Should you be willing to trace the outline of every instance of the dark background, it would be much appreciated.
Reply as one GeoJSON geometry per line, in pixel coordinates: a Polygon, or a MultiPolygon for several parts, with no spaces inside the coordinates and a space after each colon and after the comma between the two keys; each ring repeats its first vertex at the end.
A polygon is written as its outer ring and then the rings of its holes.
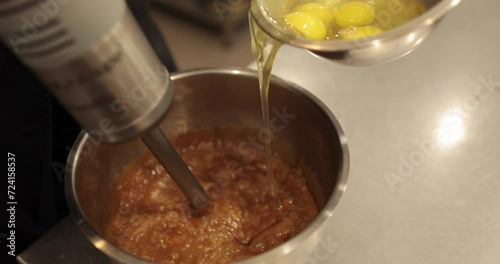
{"type": "MultiPolygon", "coordinates": [[[[69,213],[64,196],[64,176],[66,160],[74,141],[81,130],[79,126],[51,95],[33,73],[20,62],[4,45],[0,42],[0,87],[2,103],[5,109],[2,114],[2,138],[6,145],[6,152],[15,154],[15,199],[17,203],[15,213],[16,218],[15,227],[15,252],[17,256],[69,213]]],[[[127,2],[131,10],[159,58],[169,71],[174,73],[177,69],[169,50],[159,31],[149,16],[149,1],[141,0],[128,0],[127,2]]],[[[8,182],[7,175],[0,182],[0,206],[1,210],[0,237],[0,263],[17,263],[14,257],[10,257],[7,253],[10,249],[6,247],[9,229],[7,227],[10,215],[7,211],[7,186],[8,182]]]]}
{"type": "MultiPolygon", "coordinates": [[[[16,255],[20,253],[55,224],[68,214],[64,196],[64,166],[71,147],[80,130],[79,126],[72,119],[51,96],[34,75],[9,52],[2,46],[0,50],[0,79],[3,105],[5,109],[2,115],[2,137],[6,145],[6,151],[15,154],[15,198],[17,202],[15,214],[16,218],[15,229],[16,255]]],[[[0,202],[2,210],[0,240],[2,258],[8,257],[6,244],[7,224],[9,217],[6,210],[7,194],[7,175],[0,182],[1,189],[0,202]]],[[[13,258],[0,262],[5,263],[14,262],[13,258]]]]}

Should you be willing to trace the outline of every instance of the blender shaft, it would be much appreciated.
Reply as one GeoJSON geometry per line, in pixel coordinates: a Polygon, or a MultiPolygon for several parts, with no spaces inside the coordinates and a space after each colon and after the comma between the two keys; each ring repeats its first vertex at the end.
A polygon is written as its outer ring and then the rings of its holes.
{"type": "Polygon", "coordinates": [[[148,134],[144,135],[142,139],[145,144],[164,168],[168,172],[170,176],[185,195],[192,205],[197,209],[204,209],[209,204],[210,199],[205,191],[171,143],[163,133],[161,129],[157,127],[148,134]]]}

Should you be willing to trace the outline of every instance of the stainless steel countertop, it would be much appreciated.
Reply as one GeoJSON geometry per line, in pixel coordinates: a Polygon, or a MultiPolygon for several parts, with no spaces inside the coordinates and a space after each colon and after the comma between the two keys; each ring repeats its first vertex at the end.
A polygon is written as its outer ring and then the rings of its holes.
{"type": "MultiPolygon", "coordinates": [[[[367,67],[347,67],[320,60],[304,51],[285,46],[278,55],[273,73],[305,87],[325,102],[339,120],[348,138],[351,155],[351,167],[347,191],[336,210],[322,242],[308,259],[307,263],[365,264],[414,264],[430,263],[477,264],[500,264],[500,114],[500,5],[498,0],[466,0],[446,17],[434,33],[414,52],[393,62],[367,67]]],[[[87,242],[68,217],[18,258],[26,263],[107,263],[102,255],[87,242]]]]}

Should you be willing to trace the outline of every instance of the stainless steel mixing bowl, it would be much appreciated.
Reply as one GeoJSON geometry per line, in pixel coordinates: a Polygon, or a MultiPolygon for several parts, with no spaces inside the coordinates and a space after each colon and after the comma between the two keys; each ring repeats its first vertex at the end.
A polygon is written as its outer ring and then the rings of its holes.
{"type": "MultiPolygon", "coordinates": [[[[275,117],[282,122],[274,124],[273,150],[280,153],[292,166],[298,166],[303,161],[307,183],[321,211],[314,221],[298,235],[277,248],[238,263],[296,263],[310,254],[319,241],[346,186],[349,163],[349,157],[346,139],[338,122],[325,105],[307,91],[295,85],[274,77],[271,82],[270,96],[271,121],[275,117]]],[[[262,120],[257,73],[253,71],[238,69],[206,69],[173,74],[172,79],[174,83],[174,98],[170,109],[160,126],[169,137],[188,131],[227,125],[262,129],[262,120]]],[[[94,246],[118,263],[150,263],[117,248],[103,237],[107,208],[107,202],[117,176],[127,164],[147,150],[140,140],[133,140],[117,145],[100,144],[89,137],[87,133],[82,132],[73,146],[68,163],[69,167],[66,176],[66,195],[70,210],[78,226],[94,246]]]]}
{"type": "MultiPolygon", "coordinates": [[[[402,25],[378,35],[372,37],[355,40],[346,41],[336,40],[309,40],[304,38],[300,38],[291,32],[286,31],[277,24],[275,20],[270,18],[275,13],[279,13],[279,8],[267,8],[265,1],[283,1],[281,0],[254,0],[251,9],[250,14],[262,28],[266,32],[274,38],[284,43],[309,50],[313,54],[342,64],[355,66],[368,65],[395,59],[405,55],[412,51],[421,44],[424,39],[432,32],[435,27],[441,20],[451,9],[459,4],[462,0],[421,0],[428,9],[427,11],[418,17],[402,25]]],[[[390,19],[391,13],[391,8],[387,8],[384,12],[384,19],[390,19]]]]}

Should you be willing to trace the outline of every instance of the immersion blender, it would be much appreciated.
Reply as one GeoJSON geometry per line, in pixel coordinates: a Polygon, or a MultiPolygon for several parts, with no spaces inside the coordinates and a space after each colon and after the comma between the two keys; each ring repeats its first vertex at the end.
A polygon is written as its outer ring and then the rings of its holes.
{"type": "Polygon", "coordinates": [[[157,126],[167,111],[173,98],[173,87],[167,70],[160,62],[128,8],[124,0],[50,0],[44,1],[20,0],[0,2],[0,36],[7,47],[36,74],[81,126],[96,140],[103,143],[119,143],[132,138],[140,137],[195,208],[203,208],[210,202],[209,197],[172,145],[157,126]]]}

